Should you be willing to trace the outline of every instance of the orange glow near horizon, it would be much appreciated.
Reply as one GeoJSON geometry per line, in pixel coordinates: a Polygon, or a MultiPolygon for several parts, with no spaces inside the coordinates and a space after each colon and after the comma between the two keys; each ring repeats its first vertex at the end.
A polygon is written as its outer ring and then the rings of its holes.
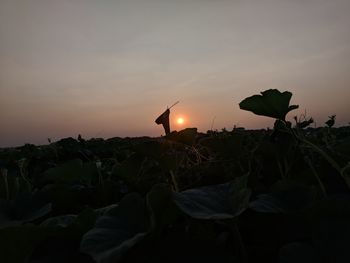
{"type": "Polygon", "coordinates": [[[177,118],[176,122],[178,122],[176,123],[180,125],[184,124],[185,120],[184,122],[184,118],[180,117],[178,118],[177,118]]]}
{"type": "Polygon", "coordinates": [[[268,89],[293,92],[291,104],[299,105],[299,109],[287,114],[287,119],[293,123],[293,116],[306,114],[314,119],[317,127],[324,126],[329,116],[336,115],[335,127],[348,125],[350,120],[350,75],[348,70],[350,62],[350,0],[288,1],[260,1],[181,1],[129,1],[20,1],[0,1],[0,32],[1,36],[0,53],[0,148],[25,145],[25,143],[42,145],[47,144],[47,137],[54,141],[69,137],[77,138],[80,133],[84,139],[122,137],[158,137],[164,133],[163,127],[155,123],[156,118],[171,106],[169,118],[170,130],[195,128],[204,133],[210,130],[232,130],[234,126],[250,129],[272,128],[275,120],[240,109],[239,102],[268,89]]]}
{"type": "Polygon", "coordinates": [[[173,122],[173,125],[179,129],[185,128],[183,127],[186,126],[190,123],[189,122],[188,116],[181,114],[175,114],[175,115],[172,122],[173,122]]]}

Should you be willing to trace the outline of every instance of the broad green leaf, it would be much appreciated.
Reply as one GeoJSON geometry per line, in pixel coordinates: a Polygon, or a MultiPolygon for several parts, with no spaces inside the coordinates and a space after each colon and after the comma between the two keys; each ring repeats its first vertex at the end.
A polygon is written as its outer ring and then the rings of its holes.
{"type": "Polygon", "coordinates": [[[141,196],[135,193],[133,193],[125,196],[121,201],[118,206],[110,210],[106,215],[102,216],[98,219],[94,228],[89,231],[83,236],[80,248],[82,252],[88,254],[94,258],[96,262],[103,263],[118,262],[126,251],[145,238],[147,234],[148,224],[148,219],[145,212],[144,201],[141,196]]]}
{"type": "Polygon", "coordinates": [[[24,194],[19,196],[13,201],[7,200],[0,200],[0,228],[9,226],[13,226],[20,225],[24,223],[29,222],[44,216],[50,212],[51,212],[51,204],[43,204],[37,200],[30,194],[24,194]]]}
{"type": "Polygon", "coordinates": [[[228,219],[233,218],[239,215],[247,208],[251,192],[247,187],[247,180],[248,176],[241,176],[231,182],[217,185],[191,189],[178,193],[173,194],[175,203],[183,212],[192,217],[198,219],[228,219]]]}
{"type": "Polygon", "coordinates": [[[89,208],[87,208],[77,215],[73,214],[63,215],[50,218],[49,218],[40,224],[40,226],[51,227],[70,228],[71,231],[75,231],[78,233],[83,234],[89,230],[93,227],[96,221],[97,217],[97,212],[89,208]]]}
{"type": "Polygon", "coordinates": [[[111,210],[116,208],[119,205],[115,204],[111,204],[113,205],[109,205],[105,207],[100,207],[102,208],[95,209],[95,212],[99,215],[105,215],[105,214],[110,212],[111,210]]]}
{"type": "Polygon", "coordinates": [[[98,217],[98,214],[94,210],[90,208],[86,208],[78,214],[76,219],[72,226],[74,228],[79,232],[82,234],[85,233],[94,227],[95,224],[98,217]]]}
{"type": "Polygon", "coordinates": [[[75,221],[77,217],[77,215],[71,214],[67,215],[62,215],[54,217],[49,218],[47,219],[39,225],[46,227],[58,227],[65,228],[73,224],[75,221]]]}
{"type": "MultiPolygon", "coordinates": [[[[67,241],[68,245],[74,242],[79,242],[84,233],[93,227],[96,219],[96,213],[91,209],[86,209],[78,215],[69,215],[52,218],[45,221],[39,226],[30,225],[9,227],[0,229],[0,259],[1,263],[18,263],[33,262],[35,261],[29,260],[34,251],[38,250],[48,240],[59,240],[63,242],[67,241]]],[[[61,247],[59,246],[56,248],[49,247],[52,251],[49,252],[45,251],[40,252],[40,256],[45,253],[49,253],[47,261],[38,261],[41,262],[52,262],[52,259],[57,260],[53,262],[62,262],[67,259],[67,255],[64,255],[65,251],[60,251],[61,247]],[[62,257],[62,260],[58,261],[56,257],[62,257]]]]}
{"type": "Polygon", "coordinates": [[[41,181],[44,183],[52,182],[55,183],[63,183],[67,184],[78,183],[87,183],[91,182],[92,177],[97,174],[97,168],[95,163],[83,163],[80,159],[76,159],[67,162],[59,166],[50,169],[45,172],[42,176],[41,181]]]}
{"type": "Polygon", "coordinates": [[[239,105],[241,109],[253,112],[255,114],[274,118],[284,120],[287,113],[292,110],[296,109],[300,106],[296,105],[289,105],[292,94],[291,92],[286,91],[282,93],[276,89],[271,89],[260,93],[262,95],[255,95],[247,98],[242,101],[239,105]]]}
{"type": "Polygon", "coordinates": [[[84,206],[88,205],[91,200],[93,192],[90,190],[92,189],[82,185],[58,184],[50,184],[52,185],[47,185],[43,188],[42,188],[38,194],[40,195],[42,199],[47,200],[52,203],[53,209],[57,212],[64,214],[74,213],[79,210],[83,208],[84,206]]]}
{"type": "Polygon", "coordinates": [[[258,212],[267,213],[294,213],[304,211],[309,208],[313,205],[316,199],[316,194],[315,189],[306,186],[300,185],[288,180],[280,181],[275,184],[271,192],[266,194],[259,195],[257,199],[249,203],[249,207],[254,210],[258,212]]]}
{"type": "Polygon", "coordinates": [[[153,186],[152,190],[148,193],[146,197],[148,208],[150,210],[151,226],[151,231],[161,231],[162,227],[167,225],[173,223],[179,214],[179,210],[175,205],[172,199],[172,195],[173,191],[171,189],[169,185],[163,184],[158,184],[153,186]]]}

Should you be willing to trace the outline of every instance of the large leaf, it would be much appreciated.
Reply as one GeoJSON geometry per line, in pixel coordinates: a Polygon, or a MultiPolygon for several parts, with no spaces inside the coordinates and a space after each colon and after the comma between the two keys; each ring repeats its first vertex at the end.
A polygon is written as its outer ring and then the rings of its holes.
{"type": "Polygon", "coordinates": [[[62,214],[74,213],[79,210],[82,209],[91,202],[94,193],[92,187],[87,187],[83,185],[56,184],[50,184],[52,185],[47,185],[43,188],[38,193],[41,199],[51,202],[54,210],[59,213],[62,214]]]}
{"type": "Polygon", "coordinates": [[[0,228],[12,226],[20,225],[27,222],[30,222],[43,216],[51,212],[51,204],[44,204],[36,199],[30,194],[24,194],[19,196],[13,201],[9,200],[0,200],[0,228]]]}
{"type": "Polygon", "coordinates": [[[97,217],[97,212],[90,208],[86,208],[86,209],[81,212],[81,213],[77,215],[73,214],[63,215],[58,216],[49,218],[40,224],[40,226],[62,228],[69,228],[70,232],[74,231],[79,234],[83,234],[89,230],[93,227],[96,221],[97,217]]]}
{"type": "Polygon", "coordinates": [[[41,179],[42,183],[46,183],[50,182],[57,183],[64,183],[68,184],[77,183],[87,183],[91,182],[92,177],[97,174],[97,168],[95,163],[83,163],[80,159],[76,159],[67,162],[56,167],[49,169],[45,171],[41,179]]]}
{"type": "Polygon", "coordinates": [[[193,218],[200,219],[229,219],[237,216],[247,208],[251,192],[247,187],[247,180],[248,176],[241,176],[231,182],[217,185],[191,189],[178,193],[173,194],[175,202],[182,211],[193,218]]]}
{"type": "Polygon", "coordinates": [[[257,199],[251,202],[249,205],[250,208],[258,212],[267,213],[295,213],[299,212],[304,211],[309,208],[313,205],[316,199],[316,193],[315,189],[305,186],[296,183],[289,180],[284,180],[276,183],[273,187],[270,193],[264,194],[259,195],[257,199]]]}
{"type": "Polygon", "coordinates": [[[96,209],[95,210],[96,213],[101,216],[107,214],[112,210],[116,208],[119,205],[115,204],[112,204],[110,205],[96,209]]]}
{"type": "Polygon", "coordinates": [[[116,262],[121,259],[122,255],[129,249],[144,238],[147,234],[148,226],[148,222],[145,211],[144,201],[141,196],[135,193],[131,193],[124,197],[121,201],[118,206],[111,210],[103,216],[98,219],[94,228],[89,231],[83,236],[81,244],[81,251],[92,256],[98,263],[103,263],[116,262]]]}
{"type": "Polygon", "coordinates": [[[44,240],[47,236],[55,234],[56,230],[51,228],[47,228],[34,226],[15,226],[11,227],[0,229],[0,247],[1,263],[23,263],[27,262],[29,258],[38,244],[44,240]]]}
{"type": "Polygon", "coordinates": [[[169,185],[163,184],[156,184],[152,189],[147,195],[146,197],[148,209],[150,210],[151,228],[152,231],[161,231],[163,227],[170,224],[174,222],[179,214],[179,210],[175,205],[172,198],[172,191],[169,185]]]}
{"type": "Polygon", "coordinates": [[[49,218],[40,224],[40,226],[49,227],[56,227],[65,228],[71,226],[75,221],[77,217],[77,215],[73,214],[70,214],[66,215],[62,215],[54,217],[49,218]]]}
{"type": "Polygon", "coordinates": [[[48,219],[39,226],[30,225],[20,226],[14,226],[0,229],[0,253],[1,263],[17,263],[33,262],[30,257],[40,258],[38,262],[64,262],[68,259],[71,259],[71,254],[66,255],[67,251],[61,249],[63,244],[59,245],[61,241],[68,246],[75,242],[79,242],[83,234],[93,227],[96,217],[96,213],[91,209],[86,209],[78,215],[69,215],[56,217],[48,219]],[[49,250],[42,251],[42,246],[49,250]],[[44,246],[49,243],[48,247],[44,246]]]}
{"type": "Polygon", "coordinates": [[[286,91],[282,93],[276,89],[271,89],[260,93],[262,95],[254,95],[243,100],[239,105],[241,109],[253,112],[255,114],[274,118],[284,120],[287,113],[290,111],[298,108],[298,105],[289,105],[292,94],[291,92],[286,91]]]}

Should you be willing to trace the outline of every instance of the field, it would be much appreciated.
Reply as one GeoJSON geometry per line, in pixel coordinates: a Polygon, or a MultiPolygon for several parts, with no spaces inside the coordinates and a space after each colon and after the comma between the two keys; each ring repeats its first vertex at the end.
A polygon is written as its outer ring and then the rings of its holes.
{"type": "Polygon", "coordinates": [[[252,96],[241,102],[240,107],[256,114],[275,118],[275,127],[270,130],[246,130],[241,128],[203,133],[198,133],[196,128],[190,128],[158,138],[119,138],[101,139],[67,138],[42,146],[28,145],[0,150],[0,259],[2,263],[23,262],[41,263],[48,262],[267,262],[350,262],[350,126],[334,128],[335,116],[331,116],[323,127],[311,128],[313,120],[304,116],[293,123],[286,121],[286,114],[298,106],[289,104],[292,93],[269,90],[259,95],[252,96]]]}

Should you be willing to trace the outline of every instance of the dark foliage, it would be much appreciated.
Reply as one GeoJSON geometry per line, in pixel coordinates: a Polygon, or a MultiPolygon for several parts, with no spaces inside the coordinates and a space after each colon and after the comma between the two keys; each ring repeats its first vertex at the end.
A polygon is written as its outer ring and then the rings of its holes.
{"type": "Polygon", "coordinates": [[[58,262],[241,262],[349,262],[350,229],[349,225],[350,213],[350,127],[335,128],[330,122],[324,128],[311,128],[312,119],[297,120],[294,127],[285,120],[286,114],[297,106],[290,106],[291,93],[269,90],[244,100],[239,106],[243,109],[276,119],[274,130],[253,131],[240,128],[218,132],[200,133],[194,128],[173,132],[162,138],[124,138],[98,139],[68,138],[43,146],[25,145],[21,147],[0,150],[0,259],[2,263],[25,262],[37,263],[58,262]]]}

